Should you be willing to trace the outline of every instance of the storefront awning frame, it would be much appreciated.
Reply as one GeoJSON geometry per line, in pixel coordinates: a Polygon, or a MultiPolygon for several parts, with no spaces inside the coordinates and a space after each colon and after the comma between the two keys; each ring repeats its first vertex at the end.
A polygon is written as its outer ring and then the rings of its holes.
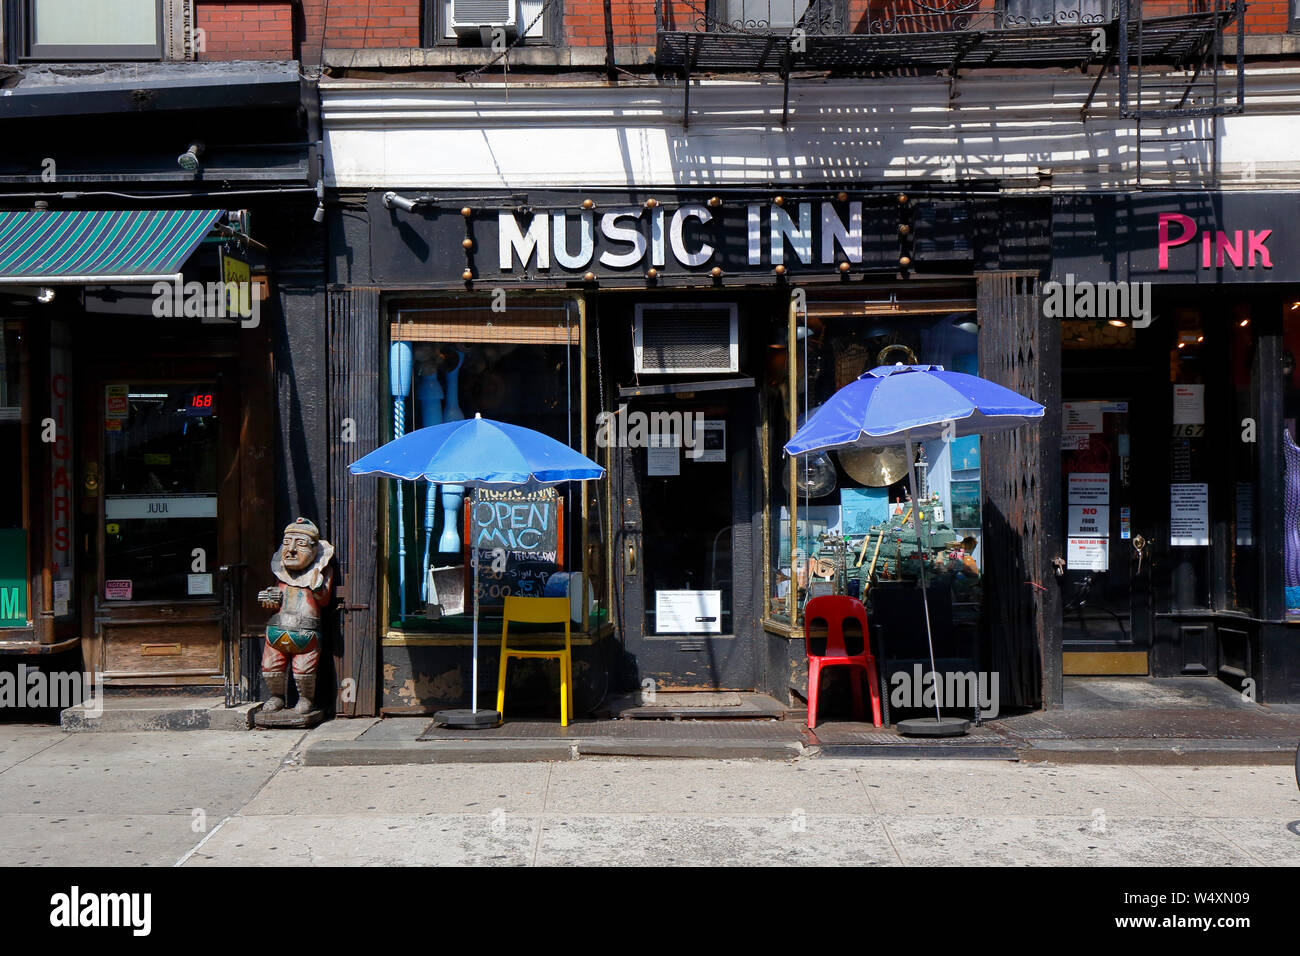
{"type": "Polygon", "coordinates": [[[0,286],[32,286],[174,282],[183,280],[181,268],[223,213],[217,210],[60,211],[30,210],[0,212],[0,286]]]}

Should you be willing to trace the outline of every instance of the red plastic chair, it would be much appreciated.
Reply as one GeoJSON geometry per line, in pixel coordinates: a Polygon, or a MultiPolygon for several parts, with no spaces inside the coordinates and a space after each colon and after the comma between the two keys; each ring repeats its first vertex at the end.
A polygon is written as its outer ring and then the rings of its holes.
{"type": "MultiPolygon", "coordinates": [[[[871,699],[874,727],[882,727],[881,706],[876,663],[870,649],[866,610],[860,601],[848,596],[834,595],[815,597],[807,602],[804,613],[805,634],[809,675],[808,717],[807,726],[813,730],[816,725],[821,672],[823,668],[833,666],[860,668],[866,672],[871,699]],[[848,654],[844,639],[844,624],[845,620],[855,620],[860,624],[863,637],[863,651],[858,654],[848,654]],[[827,630],[827,641],[825,653],[819,656],[813,654],[808,639],[810,625],[815,621],[823,621],[827,630]]],[[[855,717],[864,717],[860,682],[854,678],[851,682],[855,717]]]]}

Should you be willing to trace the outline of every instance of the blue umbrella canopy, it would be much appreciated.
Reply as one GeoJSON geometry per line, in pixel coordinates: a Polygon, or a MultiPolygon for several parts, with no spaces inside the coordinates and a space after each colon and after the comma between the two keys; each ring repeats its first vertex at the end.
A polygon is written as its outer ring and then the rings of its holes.
{"type": "Polygon", "coordinates": [[[1002,431],[1042,418],[1044,406],[1002,386],[973,375],[945,370],[941,365],[900,365],[875,367],[832,395],[783,447],[788,454],[799,455],[814,451],[895,445],[907,440],[918,441],[1002,431]]]}
{"type": "Polygon", "coordinates": [[[406,480],[424,479],[434,483],[484,487],[508,487],[526,484],[551,485],[566,481],[599,479],[606,473],[603,467],[560,442],[532,429],[478,417],[421,428],[391,441],[348,466],[353,475],[377,475],[406,480]]]}

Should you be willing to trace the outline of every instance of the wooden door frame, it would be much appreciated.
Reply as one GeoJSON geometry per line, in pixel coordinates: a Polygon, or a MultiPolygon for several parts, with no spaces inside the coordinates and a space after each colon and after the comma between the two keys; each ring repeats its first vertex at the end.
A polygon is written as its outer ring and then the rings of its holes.
{"type": "MultiPolygon", "coordinates": [[[[221,622],[222,612],[219,566],[238,562],[241,553],[240,440],[242,414],[239,361],[231,355],[133,359],[112,357],[94,365],[94,374],[86,377],[78,405],[81,416],[83,462],[97,465],[100,486],[92,500],[82,487],[81,518],[93,521],[94,559],[83,564],[90,593],[82,623],[83,660],[94,673],[105,674],[106,645],[101,623],[134,619],[132,613],[158,619],[159,624],[184,621],[221,622]],[[213,595],[205,600],[167,601],[130,601],[108,606],[103,603],[102,593],[105,568],[104,513],[106,497],[103,432],[105,384],[116,382],[165,385],[186,384],[197,381],[215,381],[219,399],[220,417],[218,473],[218,554],[208,556],[207,566],[213,580],[213,595]],[[157,365],[167,362],[167,374],[158,374],[157,365]],[[86,508],[88,499],[95,501],[92,508],[86,508]]],[[[232,655],[223,639],[217,674],[179,671],[153,675],[105,677],[105,683],[139,686],[202,685],[218,686],[225,682],[232,655]]]]}

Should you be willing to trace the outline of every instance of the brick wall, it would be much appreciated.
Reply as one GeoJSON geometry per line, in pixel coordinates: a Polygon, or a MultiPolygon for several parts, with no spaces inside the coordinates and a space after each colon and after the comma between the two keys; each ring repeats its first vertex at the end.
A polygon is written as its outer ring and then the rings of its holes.
{"type": "Polygon", "coordinates": [[[293,11],[290,3],[228,2],[224,0],[197,0],[195,7],[195,28],[204,32],[196,37],[196,58],[202,60],[253,59],[293,59],[293,11]]]}
{"type": "MultiPolygon", "coordinates": [[[[286,0],[196,0],[196,25],[205,31],[205,51],[199,54],[199,59],[285,59],[293,57],[295,28],[305,35],[304,59],[310,60],[319,47],[323,28],[325,45],[334,48],[394,48],[419,46],[422,2],[418,0],[330,0],[326,19],[326,0],[301,0],[299,5],[286,0]]],[[[612,18],[615,45],[653,47],[655,40],[656,20],[654,0],[613,0],[612,18]]],[[[563,38],[570,46],[603,46],[606,41],[603,0],[559,0],[564,10],[563,38]]],[[[922,12],[907,0],[848,0],[848,29],[853,32],[865,32],[896,15],[922,12]]],[[[1288,27],[1289,0],[1250,0],[1247,16],[1248,32],[1255,35],[1284,33],[1288,27]]],[[[662,0],[671,28],[690,30],[702,23],[706,0],[662,0]]],[[[1147,15],[1186,11],[1188,0],[1147,0],[1147,15]]],[[[942,16],[899,20],[906,29],[941,29],[950,24],[942,16]]],[[[995,0],[981,0],[979,10],[992,10],[995,0]]]]}
{"type": "Polygon", "coordinates": [[[203,50],[196,55],[199,60],[290,59],[294,57],[295,29],[303,43],[303,59],[308,60],[319,53],[323,29],[328,47],[417,47],[420,39],[420,0],[330,0],[327,7],[325,0],[241,0],[195,0],[195,27],[203,30],[203,50]]]}
{"type": "MultiPolygon", "coordinates": [[[[617,46],[654,46],[656,29],[655,10],[653,0],[614,0],[612,11],[614,41],[617,46]]],[[[564,36],[571,46],[603,46],[605,42],[604,6],[602,0],[564,0],[564,36]]],[[[690,12],[686,4],[681,4],[683,11],[690,12]]],[[[698,0],[698,6],[704,8],[704,0],[698,0]]]]}

